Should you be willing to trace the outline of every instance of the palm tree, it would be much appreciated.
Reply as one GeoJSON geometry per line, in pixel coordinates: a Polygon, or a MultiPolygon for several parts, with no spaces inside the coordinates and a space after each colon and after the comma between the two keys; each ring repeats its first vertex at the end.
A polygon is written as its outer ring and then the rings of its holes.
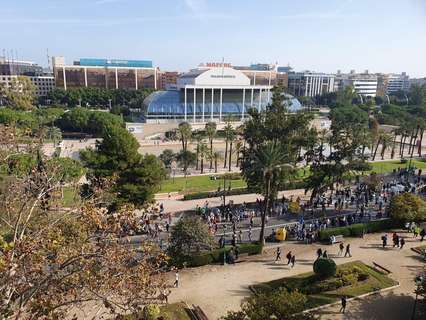
{"type": "Polygon", "coordinates": [[[232,129],[229,133],[228,140],[229,138],[229,156],[228,167],[228,171],[231,171],[231,166],[232,162],[231,159],[232,155],[232,151],[233,143],[235,139],[235,130],[232,129]]]}
{"type": "Polygon", "coordinates": [[[259,187],[260,185],[261,192],[264,197],[265,201],[264,211],[262,212],[261,223],[261,228],[259,242],[264,245],[265,218],[270,210],[271,205],[271,201],[276,195],[279,185],[279,177],[281,176],[283,169],[291,170],[291,166],[284,163],[286,157],[280,145],[273,142],[269,142],[261,146],[255,151],[252,162],[253,170],[259,175],[257,180],[261,181],[259,187]]]}
{"type": "Polygon", "coordinates": [[[183,122],[179,124],[178,129],[179,134],[182,145],[182,149],[183,151],[187,151],[187,148],[188,142],[190,139],[192,135],[192,128],[190,124],[186,122],[183,122]]]}
{"type": "Polygon", "coordinates": [[[198,134],[194,135],[196,143],[196,170],[198,170],[199,162],[199,152],[200,154],[199,148],[203,138],[201,134],[200,133],[196,133],[198,134]]]}
{"type": "Polygon", "coordinates": [[[225,127],[224,126],[225,140],[225,151],[224,160],[224,164],[223,168],[226,168],[227,164],[228,149],[229,139],[233,130],[233,128],[229,121],[228,121],[225,127]]]}
{"type": "MultiPolygon", "coordinates": [[[[213,140],[216,134],[217,126],[215,122],[207,122],[205,126],[205,131],[207,136],[209,140],[210,146],[210,154],[213,154],[213,140]]],[[[213,157],[210,157],[210,169],[212,169],[213,161],[213,157]]]]}
{"type": "Polygon", "coordinates": [[[210,158],[214,160],[215,172],[216,174],[218,171],[218,159],[219,161],[222,157],[222,154],[219,152],[215,152],[212,154],[210,154],[210,158]]]}
{"type": "Polygon", "coordinates": [[[384,157],[386,149],[388,149],[392,142],[393,142],[393,138],[392,135],[385,133],[383,133],[381,137],[382,150],[381,151],[381,159],[384,160],[384,157]]]}
{"type": "Polygon", "coordinates": [[[208,158],[210,151],[206,144],[203,142],[201,142],[198,147],[198,150],[200,158],[200,162],[201,174],[203,174],[204,170],[204,159],[207,158],[208,158]]]}
{"type": "Polygon", "coordinates": [[[241,139],[240,139],[236,141],[235,146],[236,162],[236,166],[238,167],[240,163],[240,158],[243,147],[243,143],[241,139]]]}

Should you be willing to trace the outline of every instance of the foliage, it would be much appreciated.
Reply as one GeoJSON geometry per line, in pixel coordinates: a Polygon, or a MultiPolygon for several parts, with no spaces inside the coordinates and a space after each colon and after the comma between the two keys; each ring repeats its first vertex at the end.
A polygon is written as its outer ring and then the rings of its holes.
{"type": "Polygon", "coordinates": [[[182,146],[182,151],[187,152],[185,151],[189,151],[187,147],[188,143],[192,136],[192,128],[190,124],[186,122],[181,122],[178,127],[179,139],[181,140],[182,146]]]}
{"type": "Polygon", "coordinates": [[[269,319],[292,320],[305,320],[314,319],[313,315],[309,313],[301,313],[306,307],[307,297],[297,291],[290,292],[284,288],[281,288],[276,291],[269,293],[262,293],[249,297],[246,301],[242,303],[241,311],[233,312],[229,312],[226,316],[221,319],[226,320],[262,320],[269,319]]]}
{"type": "Polygon", "coordinates": [[[320,278],[324,278],[331,277],[335,275],[337,270],[336,263],[331,259],[319,257],[314,263],[313,266],[314,273],[320,277],[320,278]]]}
{"type": "Polygon", "coordinates": [[[74,108],[68,112],[64,113],[60,118],[56,120],[55,124],[63,131],[70,132],[82,132],[99,136],[103,134],[108,128],[113,127],[123,127],[124,125],[123,120],[119,117],[115,115],[111,114],[107,112],[97,111],[92,111],[82,108],[74,108]]]}
{"type": "Polygon", "coordinates": [[[178,263],[185,260],[185,258],[195,253],[199,253],[203,249],[211,249],[213,245],[214,239],[209,233],[207,225],[198,217],[183,217],[174,225],[171,232],[170,243],[168,250],[169,254],[176,263],[178,263]]]}
{"type": "Polygon", "coordinates": [[[0,108],[0,124],[14,125],[20,128],[34,130],[39,128],[42,126],[52,125],[56,119],[62,115],[65,110],[57,108],[52,108],[36,109],[30,112],[25,112],[21,110],[16,110],[8,108],[0,108]]]}
{"type": "MultiPolygon", "coordinates": [[[[38,155],[36,166],[26,174],[18,178],[11,176],[4,182],[0,197],[0,217],[2,224],[0,231],[0,313],[4,318],[23,319],[57,319],[72,318],[76,308],[87,306],[87,303],[105,306],[104,310],[110,314],[126,314],[140,311],[142,305],[158,302],[159,295],[165,288],[165,281],[159,272],[166,258],[159,249],[142,241],[139,248],[125,246],[121,239],[125,231],[136,230],[139,224],[139,218],[135,216],[133,208],[124,208],[111,216],[94,198],[92,203],[85,203],[79,208],[53,210],[59,203],[57,197],[64,185],[56,167],[58,160],[49,165],[38,155]]],[[[11,128],[1,128],[0,140],[1,144],[0,160],[4,161],[18,144],[21,152],[39,148],[39,145],[33,147],[28,140],[26,145],[11,128]]]]}
{"type": "Polygon", "coordinates": [[[185,174],[186,175],[189,167],[194,165],[196,162],[196,155],[195,153],[188,150],[182,150],[177,154],[176,158],[180,166],[182,167],[185,174]]]}
{"type": "Polygon", "coordinates": [[[357,237],[361,236],[365,233],[372,233],[380,231],[389,229],[397,225],[390,219],[384,219],[382,220],[372,221],[367,223],[361,224],[353,224],[348,226],[342,227],[328,228],[319,231],[319,239],[322,241],[329,241],[331,235],[332,236],[342,235],[345,237],[350,237],[348,236],[357,237]]]}
{"type": "Polygon", "coordinates": [[[173,162],[176,158],[176,154],[170,149],[165,149],[159,156],[159,158],[163,163],[166,168],[171,168],[173,162]]]}
{"type": "Polygon", "coordinates": [[[412,193],[402,193],[392,198],[389,207],[389,211],[392,218],[398,221],[426,221],[426,202],[419,196],[412,193]]]}
{"type": "Polygon", "coordinates": [[[3,102],[6,106],[16,110],[30,110],[34,108],[34,97],[35,87],[31,81],[30,77],[22,76],[18,76],[17,78],[12,80],[9,86],[4,85],[0,85],[0,96],[2,96],[3,102]]]}
{"type": "Polygon", "coordinates": [[[105,109],[109,109],[109,100],[111,100],[111,107],[122,106],[126,106],[131,108],[144,109],[143,100],[153,91],[150,89],[130,90],[120,89],[116,89],[94,88],[88,87],[86,88],[76,88],[64,90],[58,88],[52,91],[48,94],[48,98],[53,104],[62,105],[69,107],[76,107],[79,103],[81,98],[81,106],[87,106],[105,109]]]}

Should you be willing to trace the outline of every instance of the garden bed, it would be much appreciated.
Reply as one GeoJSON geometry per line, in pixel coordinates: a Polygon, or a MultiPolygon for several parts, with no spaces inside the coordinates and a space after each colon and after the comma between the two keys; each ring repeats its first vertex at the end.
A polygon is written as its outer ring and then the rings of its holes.
{"type": "Polygon", "coordinates": [[[397,282],[385,275],[359,261],[342,264],[338,266],[336,275],[326,279],[319,279],[313,272],[305,273],[292,277],[282,278],[250,287],[255,293],[260,292],[269,292],[274,291],[281,287],[284,287],[291,291],[297,290],[302,293],[306,294],[308,300],[306,307],[308,309],[339,301],[342,296],[346,296],[350,298],[391,287],[397,284],[397,282]]]}
{"type": "MultiPolygon", "coordinates": [[[[171,304],[163,305],[160,308],[160,312],[159,317],[163,317],[164,319],[171,320],[171,319],[176,320],[190,320],[192,319],[189,314],[188,314],[186,305],[183,303],[175,303],[171,304]]],[[[124,317],[124,320],[133,320],[142,319],[142,315],[128,315],[124,317]]]]}

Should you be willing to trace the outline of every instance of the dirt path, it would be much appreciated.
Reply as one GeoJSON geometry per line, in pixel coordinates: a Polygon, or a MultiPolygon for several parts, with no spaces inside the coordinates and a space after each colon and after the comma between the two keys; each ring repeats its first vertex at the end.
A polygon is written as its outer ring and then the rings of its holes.
{"type": "MultiPolygon", "coordinates": [[[[250,295],[249,285],[310,271],[315,258],[316,249],[321,246],[316,244],[312,245],[290,243],[284,243],[283,256],[290,250],[296,255],[296,266],[292,269],[283,264],[274,264],[272,255],[262,255],[251,261],[234,265],[218,266],[208,266],[181,271],[181,284],[179,288],[174,289],[170,297],[170,302],[184,301],[201,306],[211,320],[218,319],[229,310],[238,310],[243,299],[250,295]]],[[[325,316],[321,319],[409,319],[413,301],[412,294],[414,287],[413,279],[425,264],[409,248],[419,245],[419,241],[408,238],[406,245],[403,250],[388,248],[383,250],[380,246],[380,234],[367,235],[364,239],[350,239],[353,254],[353,258],[336,258],[336,263],[341,264],[349,261],[360,260],[368,264],[374,261],[385,266],[392,271],[391,277],[399,281],[402,285],[392,293],[367,299],[363,302],[348,302],[348,311],[344,317],[340,314],[336,313],[339,308],[330,308],[321,312],[325,316]]],[[[322,246],[333,256],[338,251],[337,246],[322,246]]]]}

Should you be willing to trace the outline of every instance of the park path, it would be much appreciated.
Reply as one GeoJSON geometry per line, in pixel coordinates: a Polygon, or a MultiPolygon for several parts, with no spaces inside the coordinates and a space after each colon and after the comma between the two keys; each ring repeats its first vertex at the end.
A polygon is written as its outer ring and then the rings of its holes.
{"type": "MultiPolygon", "coordinates": [[[[183,270],[180,274],[181,280],[180,288],[173,289],[169,299],[170,302],[185,301],[189,304],[199,305],[206,313],[211,320],[218,319],[230,310],[238,310],[242,301],[251,294],[248,287],[255,284],[301,273],[311,271],[318,246],[327,249],[332,258],[337,251],[337,245],[332,246],[315,244],[309,245],[286,242],[283,246],[283,257],[290,249],[296,256],[296,266],[292,269],[282,263],[274,264],[273,259],[273,253],[254,257],[253,260],[232,265],[221,266],[217,265],[183,270]]],[[[370,264],[374,261],[385,266],[392,271],[391,277],[400,282],[401,286],[392,292],[365,299],[361,302],[348,302],[348,311],[344,316],[338,313],[338,308],[332,307],[321,311],[322,319],[384,319],[389,320],[408,319],[412,308],[414,284],[413,279],[425,264],[409,248],[419,245],[419,241],[408,238],[406,245],[403,250],[390,248],[382,249],[380,245],[380,234],[366,235],[364,239],[351,239],[346,242],[351,243],[353,258],[335,258],[337,264],[358,260],[370,264]],[[383,311],[378,313],[375,309],[383,311]]],[[[411,237],[407,233],[402,236],[411,237]]],[[[171,273],[169,281],[173,281],[171,273]]]]}

